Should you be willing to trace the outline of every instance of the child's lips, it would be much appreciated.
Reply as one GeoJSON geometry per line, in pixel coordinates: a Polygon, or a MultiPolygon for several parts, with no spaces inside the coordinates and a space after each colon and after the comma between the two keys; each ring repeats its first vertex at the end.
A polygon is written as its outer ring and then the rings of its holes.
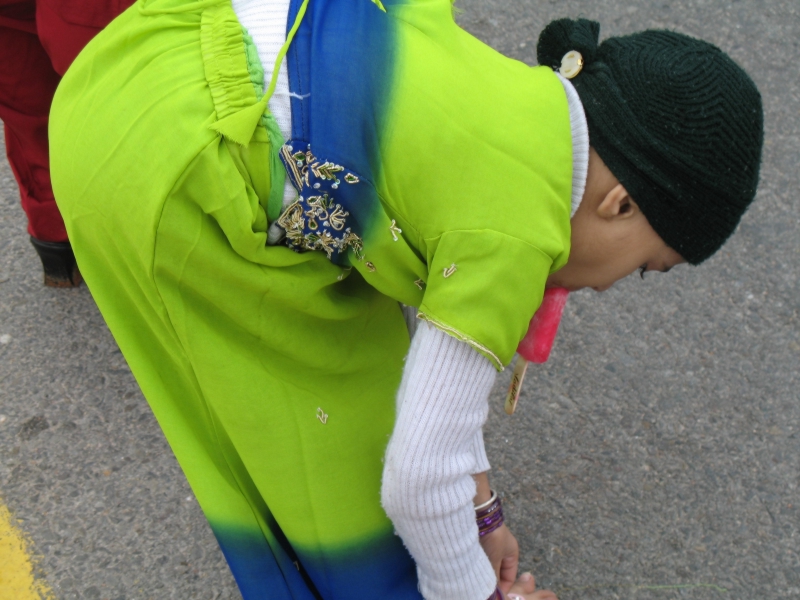
{"type": "Polygon", "coordinates": [[[609,289],[614,285],[612,284],[604,286],[602,286],[592,287],[593,290],[597,292],[603,292],[609,289]]]}

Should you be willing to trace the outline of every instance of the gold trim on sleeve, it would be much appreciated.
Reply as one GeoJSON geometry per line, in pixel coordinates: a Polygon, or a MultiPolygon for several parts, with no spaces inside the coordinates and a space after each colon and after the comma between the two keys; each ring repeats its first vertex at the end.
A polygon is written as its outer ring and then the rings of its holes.
{"type": "Polygon", "coordinates": [[[424,313],[418,312],[417,317],[421,320],[425,321],[444,332],[459,340],[467,343],[489,359],[498,371],[504,371],[504,366],[498,357],[487,347],[468,336],[453,328],[430,317],[424,313]]]}

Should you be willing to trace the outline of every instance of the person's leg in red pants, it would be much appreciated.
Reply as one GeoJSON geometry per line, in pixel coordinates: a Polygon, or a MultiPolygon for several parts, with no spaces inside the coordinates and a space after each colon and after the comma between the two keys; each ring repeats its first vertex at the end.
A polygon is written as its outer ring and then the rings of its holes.
{"type": "Polygon", "coordinates": [[[0,0],[0,118],[3,122],[7,155],[19,187],[22,206],[28,218],[28,231],[37,250],[42,254],[38,242],[46,254],[42,258],[45,269],[45,283],[52,285],[76,285],[79,279],[67,240],[66,231],[54,199],[50,182],[47,131],[49,110],[53,95],[60,79],[39,40],[35,18],[35,4],[33,0],[19,1],[0,0]]]}
{"type": "Polygon", "coordinates": [[[60,78],[80,51],[103,28],[133,0],[0,0],[0,118],[4,125],[7,155],[19,187],[22,206],[28,218],[28,233],[43,263],[46,285],[63,286],[78,285],[81,281],[63,222],[55,202],[50,181],[47,132],[48,115],[52,98],[60,78]]]}

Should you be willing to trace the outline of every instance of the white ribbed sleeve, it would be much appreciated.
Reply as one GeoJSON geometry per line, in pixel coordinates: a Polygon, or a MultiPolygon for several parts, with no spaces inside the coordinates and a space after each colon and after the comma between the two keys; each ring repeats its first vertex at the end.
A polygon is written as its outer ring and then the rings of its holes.
{"type": "Polygon", "coordinates": [[[480,544],[473,505],[476,489],[472,474],[489,470],[481,434],[488,412],[488,396],[496,376],[496,370],[488,360],[471,347],[426,323],[420,323],[412,341],[398,395],[396,424],[386,454],[382,488],[383,506],[417,565],[420,589],[426,600],[486,600],[497,586],[495,573],[480,544]]]}
{"type": "MultiPolygon", "coordinates": [[[[232,0],[232,6],[238,19],[250,35],[257,50],[264,72],[264,92],[269,84],[273,74],[276,60],[280,50],[286,40],[287,22],[290,0],[271,0],[267,2],[260,0],[232,0]]],[[[275,90],[268,103],[269,109],[273,115],[285,140],[291,139],[292,121],[287,59],[284,58],[280,66],[275,90]]],[[[284,185],[283,210],[292,204],[297,195],[287,176],[284,185]]],[[[268,234],[269,245],[274,245],[284,237],[284,231],[274,223],[270,227],[268,234]]]]}
{"type": "MultiPolygon", "coordinates": [[[[286,40],[287,22],[290,0],[271,0],[267,3],[262,0],[232,0],[232,6],[237,17],[253,40],[264,70],[265,88],[269,83],[273,73],[275,63],[280,49],[286,40]]],[[[290,95],[287,61],[285,58],[280,67],[276,88],[269,102],[269,108],[274,116],[285,139],[289,139],[291,135],[291,118],[290,95]]]]}

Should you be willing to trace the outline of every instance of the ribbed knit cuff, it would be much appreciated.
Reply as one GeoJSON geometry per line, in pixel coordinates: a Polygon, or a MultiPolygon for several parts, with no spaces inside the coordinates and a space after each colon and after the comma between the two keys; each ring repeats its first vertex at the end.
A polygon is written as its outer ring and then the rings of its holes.
{"type": "Polygon", "coordinates": [[[489,469],[482,442],[477,441],[488,413],[487,399],[497,373],[489,361],[468,345],[425,323],[421,323],[411,345],[398,397],[397,421],[386,454],[382,492],[384,508],[417,564],[420,589],[426,600],[487,600],[497,584],[495,573],[480,544],[473,506],[476,489],[472,474],[489,469]]]}

